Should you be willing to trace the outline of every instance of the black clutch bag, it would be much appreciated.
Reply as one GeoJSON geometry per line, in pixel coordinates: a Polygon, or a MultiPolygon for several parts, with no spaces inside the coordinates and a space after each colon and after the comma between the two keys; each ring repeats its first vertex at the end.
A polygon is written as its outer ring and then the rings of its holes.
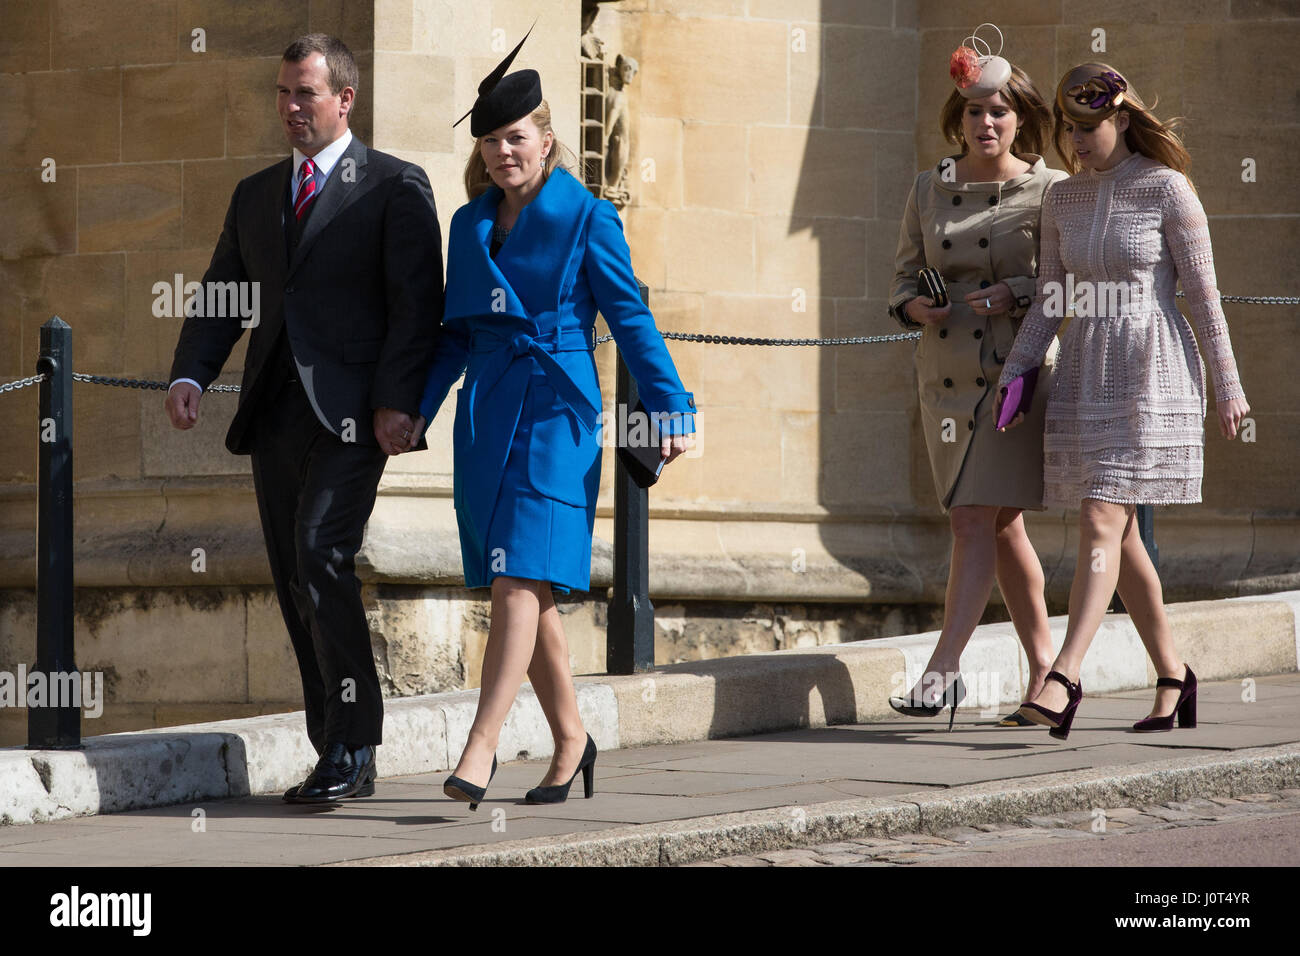
{"type": "Polygon", "coordinates": [[[931,299],[935,308],[941,308],[948,305],[949,301],[943,277],[935,268],[925,267],[918,273],[918,296],[931,299]]]}
{"type": "Polygon", "coordinates": [[[619,439],[617,454],[629,474],[640,488],[649,488],[658,481],[664,463],[658,441],[651,441],[650,417],[642,402],[638,400],[637,404],[628,416],[629,425],[619,439]],[[639,433],[636,437],[645,436],[645,442],[627,443],[634,431],[639,433]],[[635,429],[630,425],[634,421],[643,421],[647,423],[644,428],[635,429]]]}

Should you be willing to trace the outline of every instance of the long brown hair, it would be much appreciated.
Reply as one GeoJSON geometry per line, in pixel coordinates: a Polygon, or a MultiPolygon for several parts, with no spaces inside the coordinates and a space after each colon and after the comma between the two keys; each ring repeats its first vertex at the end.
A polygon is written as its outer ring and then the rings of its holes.
{"type": "MultiPolygon", "coordinates": [[[[572,173],[576,165],[576,159],[568,148],[561,144],[552,127],[551,112],[548,103],[544,100],[529,115],[543,136],[549,132],[553,138],[552,146],[543,163],[543,183],[555,168],[563,166],[572,173]]],[[[474,199],[494,185],[481,152],[482,136],[475,141],[464,171],[464,183],[469,199],[474,199]]]]}
{"type": "MultiPolygon", "coordinates": [[[[1015,154],[1031,153],[1041,156],[1047,140],[1051,114],[1044,100],[1026,73],[1019,66],[1012,65],[1010,78],[1000,92],[1018,118],[1023,120],[1010,150],[1015,154]]],[[[941,109],[940,120],[941,129],[947,139],[962,150],[962,156],[969,152],[962,133],[962,115],[968,101],[955,88],[941,109]]]]}
{"type": "MultiPolygon", "coordinates": [[[[1114,122],[1120,112],[1128,112],[1129,124],[1124,134],[1125,142],[1130,151],[1141,154],[1183,174],[1192,183],[1188,171],[1191,164],[1191,157],[1176,129],[1182,125],[1182,118],[1175,117],[1163,122],[1156,117],[1140,98],[1133,85],[1129,83],[1121,108],[1107,119],[1114,122]]],[[[1054,145],[1066,170],[1072,174],[1080,172],[1082,166],[1074,152],[1064,128],[1066,120],[1058,104],[1054,102],[1052,111],[1054,122],[1054,145]]],[[[1117,72],[1108,64],[1098,64],[1102,69],[1117,72]]]]}

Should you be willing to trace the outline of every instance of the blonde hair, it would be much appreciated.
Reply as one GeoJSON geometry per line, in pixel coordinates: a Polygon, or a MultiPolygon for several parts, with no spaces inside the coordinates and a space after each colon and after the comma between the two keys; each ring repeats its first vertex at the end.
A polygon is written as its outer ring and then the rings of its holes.
{"type": "MultiPolygon", "coordinates": [[[[1011,65],[1011,77],[999,91],[1022,123],[1010,148],[1013,155],[1028,153],[1042,155],[1047,138],[1051,115],[1044,100],[1026,73],[1019,66],[1011,65]]],[[[951,143],[961,148],[964,156],[969,150],[962,134],[962,116],[968,100],[955,88],[941,109],[940,124],[942,132],[951,143]]]]}
{"type": "MultiPolygon", "coordinates": [[[[553,138],[552,146],[543,162],[543,183],[556,167],[563,167],[572,172],[578,163],[572,152],[560,142],[553,132],[550,107],[544,98],[529,116],[543,136],[549,132],[553,138]]],[[[481,152],[483,137],[478,137],[464,169],[464,183],[469,200],[476,198],[494,185],[481,152]]]]}
{"type": "MultiPolygon", "coordinates": [[[[1129,83],[1121,108],[1106,119],[1115,121],[1120,112],[1128,112],[1129,124],[1124,133],[1125,142],[1130,151],[1141,154],[1183,174],[1191,185],[1191,179],[1187,172],[1191,164],[1191,157],[1176,129],[1182,124],[1181,118],[1176,117],[1164,122],[1158,119],[1139,97],[1133,85],[1129,83]]],[[[1054,144],[1066,170],[1072,174],[1080,172],[1082,166],[1070,145],[1064,128],[1066,120],[1058,104],[1053,102],[1054,144]]],[[[1098,64],[1102,69],[1117,72],[1107,64],[1098,64]]]]}

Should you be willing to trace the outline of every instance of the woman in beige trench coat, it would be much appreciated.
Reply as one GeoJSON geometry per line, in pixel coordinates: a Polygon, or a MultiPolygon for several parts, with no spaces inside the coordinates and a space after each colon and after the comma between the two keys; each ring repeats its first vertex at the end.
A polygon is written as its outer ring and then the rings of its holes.
{"type": "MultiPolygon", "coordinates": [[[[1021,428],[1000,433],[995,428],[993,391],[1034,292],[1039,214],[1045,189],[1067,173],[1046,168],[1041,156],[1051,114],[1026,74],[1000,57],[983,57],[982,82],[959,84],[941,113],[944,133],[964,150],[918,175],[903,214],[889,313],[905,327],[924,332],[914,355],[922,422],[938,498],[950,519],[953,543],[942,633],[923,675],[904,698],[891,697],[892,708],[910,716],[932,716],[950,705],[954,711],[966,691],[959,677],[960,656],[985,609],[996,577],[1029,664],[1027,699],[1040,690],[1052,660],[1042,568],[1026,534],[1021,511],[1042,509],[1044,410],[1055,349],[1047,353],[1031,409],[1021,428]],[[940,309],[917,293],[918,271],[927,266],[939,270],[945,281],[950,304],[940,309]]],[[[1010,727],[1029,723],[1013,714],[1000,723],[1010,727]]]]}

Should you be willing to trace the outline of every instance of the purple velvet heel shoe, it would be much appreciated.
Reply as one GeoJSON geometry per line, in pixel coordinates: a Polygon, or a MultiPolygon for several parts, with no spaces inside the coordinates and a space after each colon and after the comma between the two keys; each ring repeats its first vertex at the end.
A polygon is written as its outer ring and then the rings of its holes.
{"type": "Polygon", "coordinates": [[[1060,673],[1054,670],[1047,674],[1047,680],[1055,680],[1066,687],[1068,695],[1068,703],[1063,711],[1055,712],[1032,702],[1023,703],[1017,713],[1036,724],[1048,726],[1050,735],[1058,739],[1067,739],[1078,705],[1083,696],[1081,682],[1073,683],[1060,673]]]}
{"type": "Polygon", "coordinates": [[[1179,728],[1196,728],[1196,704],[1197,680],[1189,665],[1185,665],[1186,674],[1184,679],[1162,678],[1157,679],[1157,687],[1175,687],[1180,689],[1179,698],[1173,710],[1167,716],[1149,717],[1137,722],[1133,726],[1133,730],[1139,732],[1156,732],[1172,730],[1176,715],[1179,728]]]}

